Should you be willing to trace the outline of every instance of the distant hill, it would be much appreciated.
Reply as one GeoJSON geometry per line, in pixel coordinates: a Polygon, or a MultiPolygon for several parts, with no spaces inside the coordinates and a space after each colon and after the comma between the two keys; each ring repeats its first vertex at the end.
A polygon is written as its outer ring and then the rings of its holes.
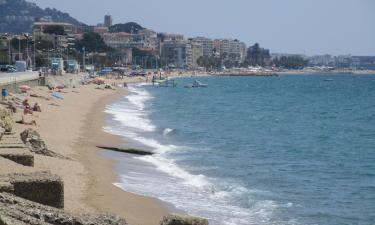
{"type": "Polygon", "coordinates": [[[32,32],[32,25],[36,18],[48,17],[57,22],[65,22],[70,23],[76,25],[84,25],[84,24],[75,19],[68,14],[53,8],[54,9],[49,8],[43,9],[39,7],[34,3],[31,3],[24,0],[0,0],[0,33],[13,33],[32,32]]]}
{"type": "Polygon", "coordinates": [[[145,29],[142,26],[134,22],[128,22],[130,23],[120,24],[116,24],[110,27],[109,30],[111,33],[124,32],[137,34],[139,31],[145,29]]]}

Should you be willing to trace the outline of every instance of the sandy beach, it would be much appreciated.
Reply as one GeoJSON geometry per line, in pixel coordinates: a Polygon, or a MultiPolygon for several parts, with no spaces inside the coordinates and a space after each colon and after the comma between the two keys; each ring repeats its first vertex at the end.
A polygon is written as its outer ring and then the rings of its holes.
{"type": "MultiPolygon", "coordinates": [[[[125,218],[132,225],[149,225],[158,224],[164,215],[168,215],[168,210],[158,200],[129,193],[122,190],[112,184],[118,180],[114,170],[114,161],[101,155],[103,151],[95,147],[99,145],[115,146],[125,141],[119,137],[102,131],[106,115],[104,111],[106,105],[118,98],[126,94],[126,90],[120,87],[116,90],[106,89],[95,89],[96,85],[91,84],[64,90],[64,100],[47,100],[40,98],[33,98],[26,94],[18,96],[22,99],[28,98],[31,105],[37,102],[41,105],[42,112],[35,112],[34,115],[25,117],[26,121],[34,119],[38,126],[32,126],[17,124],[14,132],[19,133],[27,128],[33,128],[39,132],[49,148],[51,150],[70,158],[72,160],[67,160],[35,155],[35,168],[46,170],[63,177],[65,189],[65,207],[66,211],[85,213],[95,212],[115,214],[125,218]]],[[[41,96],[51,96],[46,87],[35,87],[34,92],[41,96]]],[[[15,120],[21,119],[21,111],[14,115],[15,120]]],[[[140,82],[139,77],[125,82],[140,82]]]]}

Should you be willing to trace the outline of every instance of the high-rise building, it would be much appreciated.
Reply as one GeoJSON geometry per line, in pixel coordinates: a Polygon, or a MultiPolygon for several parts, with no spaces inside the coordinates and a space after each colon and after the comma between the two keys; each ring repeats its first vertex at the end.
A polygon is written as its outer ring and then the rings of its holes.
{"type": "Polygon", "coordinates": [[[203,37],[197,37],[192,39],[195,42],[201,44],[201,45],[203,49],[203,55],[206,56],[211,56],[213,54],[214,46],[214,41],[211,39],[203,37]]]}
{"type": "Polygon", "coordinates": [[[184,68],[188,67],[188,62],[191,61],[191,46],[184,40],[180,41],[164,41],[161,47],[161,61],[163,66],[173,67],[178,68],[184,68]]]}
{"type": "Polygon", "coordinates": [[[104,25],[105,27],[109,27],[112,26],[112,21],[113,23],[112,16],[110,15],[105,15],[104,20],[104,25]]]}
{"type": "Polygon", "coordinates": [[[187,58],[188,56],[187,64],[190,68],[194,68],[198,67],[198,63],[197,62],[200,57],[203,56],[204,52],[203,54],[204,50],[202,44],[198,42],[193,41],[195,40],[190,40],[188,44],[190,47],[191,51],[189,52],[188,53],[187,58]]]}
{"type": "Polygon", "coordinates": [[[218,54],[227,59],[229,58],[233,60],[237,61],[241,63],[245,61],[247,53],[247,47],[245,43],[240,41],[236,39],[215,39],[213,43],[214,51],[218,54]]]}

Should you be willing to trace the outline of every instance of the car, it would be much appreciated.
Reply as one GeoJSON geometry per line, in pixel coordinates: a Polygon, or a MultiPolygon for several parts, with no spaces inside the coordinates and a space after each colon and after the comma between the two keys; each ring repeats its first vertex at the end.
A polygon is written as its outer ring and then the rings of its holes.
{"type": "Polygon", "coordinates": [[[7,73],[12,72],[16,72],[16,68],[15,70],[14,66],[10,65],[0,65],[0,71],[3,72],[9,72],[7,73]]]}

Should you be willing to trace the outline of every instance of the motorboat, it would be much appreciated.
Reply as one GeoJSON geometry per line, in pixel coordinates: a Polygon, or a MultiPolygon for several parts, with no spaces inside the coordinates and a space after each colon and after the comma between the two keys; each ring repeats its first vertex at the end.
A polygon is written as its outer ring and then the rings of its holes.
{"type": "Polygon", "coordinates": [[[204,84],[197,80],[195,80],[192,84],[186,85],[185,88],[193,88],[206,87],[209,85],[205,84],[204,84]]]}

